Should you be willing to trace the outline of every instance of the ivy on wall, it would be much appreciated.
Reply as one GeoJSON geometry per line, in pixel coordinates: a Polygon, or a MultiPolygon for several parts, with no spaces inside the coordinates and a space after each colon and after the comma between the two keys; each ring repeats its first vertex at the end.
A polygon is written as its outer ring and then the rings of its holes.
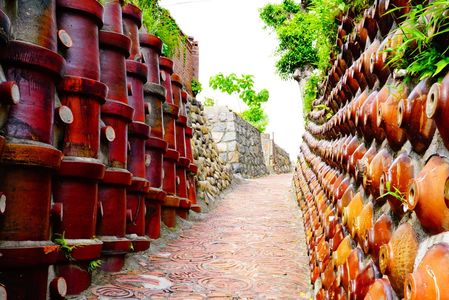
{"type": "MultiPolygon", "coordinates": [[[[131,3],[137,6],[142,10],[143,20],[143,24],[149,33],[156,35],[163,41],[163,45],[162,54],[167,57],[171,58],[175,55],[176,51],[182,43],[185,44],[187,38],[182,33],[176,22],[170,15],[169,11],[159,5],[157,0],[125,0],[123,4],[131,3]]],[[[107,0],[97,0],[103,5],[109,1],[107,0]]]]}

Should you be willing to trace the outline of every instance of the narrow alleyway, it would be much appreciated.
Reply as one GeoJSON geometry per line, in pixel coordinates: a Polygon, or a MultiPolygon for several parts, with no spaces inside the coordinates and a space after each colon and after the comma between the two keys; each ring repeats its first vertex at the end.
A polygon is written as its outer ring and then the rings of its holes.
{"type": "Polygon", "coordinates": [[[308,264],[302,224],[298,207],[292,197],[291,188],[291,174],[283,174],[246,181],[230,192],[214,210],[202,221],[194,223],[192,227],[184,231],[179,239],[172,240],[166,247],[156,254],[150,255],[148,263],[142,262],[139,268],[131,272],[112,275],[109,285],[92,287],[91,291],[92,299],[252,299],[305,299],[309,289],[308,264]]]}

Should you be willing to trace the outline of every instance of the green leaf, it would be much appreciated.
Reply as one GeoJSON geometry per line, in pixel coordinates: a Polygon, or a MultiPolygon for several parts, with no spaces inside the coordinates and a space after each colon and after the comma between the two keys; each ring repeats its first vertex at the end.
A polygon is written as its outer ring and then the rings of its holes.
{"type": "Polygon", "coordinates": [[[436,63],[436,65],[437,69],[435,71],[432,76],[434,76],[440,73],[449,63],[449,57],[447,57],[443,59],[436,63]]]}

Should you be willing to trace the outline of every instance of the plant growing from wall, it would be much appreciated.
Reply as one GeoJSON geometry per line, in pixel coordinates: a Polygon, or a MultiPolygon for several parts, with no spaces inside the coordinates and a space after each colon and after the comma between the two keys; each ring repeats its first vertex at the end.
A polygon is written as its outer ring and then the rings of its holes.
{"type": "Polygon", "coordinates": [[[402,203],[402,204],[406,205],[407,203],[405,195],[396,187],[395,186],[393,191],[391,188],[391,182],[387,181],[385,184],[386,188],[386,192],[378,197],[376,200],[378,200],[383,198],[387,196],[391,196],[402,203]]]}
{"type": "Polygon", "coordinates": [[[76,247],[76,245],[70,245],[66,239],[65,240],[64,233],[62,235],[60,234],[55,234],[55,238],[54,236],[53,241],[57,246],[58,244],[60,251],[62,251],[67,259],[72,261],[73,260],[74,260],[71,254],[72,254],[72,252],[76,247]]]}
{"type": "Polygon", "coordinates": [[[315,70],[309,77],[306,82],[304,86],[303,97],[303,115],[305,120],[307,121],[306,116],[311,110],[312,108],[312,102],[317,98],[318,94],[318,87],[323,78],[322,79],[322,74],[319,70],[315,70]]]}
{"type": "Polygon", "coordinates": [[[100,259],[96,259],[98,260],[93,260],[88,263],[88,272],[91,273],[96,270],[96,269],[102,265],[102,260],[100,259]]]}
{"type": "MultiPolygon", "coordinates": [[[[172,57],[180,46],[186,42],[186,38],[182,33],[176,22],[170,15],[169,11],[159,5],[157,0],[126,0],[125,3],[131,3],[139,7],[142,11],[143,19],[143,23],[148,32],[157,36],[163,41],[163,47],[162,51],[164,56],[172,57]]],[[[102,4],[108,1],[104,0],[98,1],[102,4]]]]}
{"type": "Polygon", "coordinates": [[[258,92],[254,90],[254,75],[242,74],[240,77],[233,73],[227,76],[220,73],[211,77],[209,81],[209,86],[215,90],[219,90],[230,95],[237,94],[242,101],[248,106],[248,109],[241,113],[241,117],[257,128],[260,132],[264,132],[268,123],[268,118],[261,105],[269,100],[269,92],[267,89],[263,89],[258,92]]]}
{"type": "Polygon", "coordinates": [[[396,43],[391,47],[385,49],[388,55],[387,60],[389,66],[395,69],[405,69],[406,73],[405,82],[420,80],[427,78],[437,78],[443,75],[443,70],[447,70],[449,63],[448,43],[449,35],[448,4],[447,0],[436,0],[426,5],[418,5],[412,8],[410,12],[405,15],[406,19],[399,25],[400,33],[398,38],[403,43],[396,43]]]}
{"type": "Polygon", "coordinates": [[[260,11],[260,17],[268,28],[272,29],[277,35],[279,42],[277,50],[278,59],[276,63],[277,72],[284,79],[291,78],[296,69],[311,69],[315,70],[305,84],[303,99],[303,108],[304,116],[311,110],[313,101],[318,95],[318,86],[323,77],[330,65],[332,55],[335,51],[334,45],[340,16],[351,10],[352,15],[358,15],[374,1],[370,0],[352,0],[348,1],[338,0],[314,0],[298,2],[294,0],[284,0],[279,4],[267,4],[260,11]]]}
{"type": "Polygon", "coordinates": [[[191,88],[193,95],[194,96],[195,96],[203,90],[202,85],[197,79],[193,78],[191,82],[191,88]]]}

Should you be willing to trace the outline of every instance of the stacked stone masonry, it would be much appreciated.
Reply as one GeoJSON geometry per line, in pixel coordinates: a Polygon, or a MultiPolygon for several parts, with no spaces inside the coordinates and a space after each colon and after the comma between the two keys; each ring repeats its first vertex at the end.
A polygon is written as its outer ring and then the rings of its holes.
{"type": "Polygon", "coordinates": [[[217,144],[218,149],[221,159],[231,165],[233,173],[240,173],[243,177],[248,178],[260,177],[269,173],[265,161],[260,132],[254,127],[228,108],[224,106],[215,106],[213,107],[206,107],[206,114],[212,128],[212,135],[213,139],[217,144]]]}
{"type": "Polygon", "coordinates": [[[449,74],[440,83],[425,79],[413,85],[401,84],[403,80],[386,65],[387,54],[384,50],[400,40],[396,23],[410,7],[411,2],[377,0],[374,5],[365,11],[360,21],[355,21],[349,16],[343,16],[338,32],[337,45],[341,49],[324,84],[321,97],[314,104],[324,104],[335,113],[330,119],[326,119],[326,110],[315,109],[308,115],[309,121],[303,139],[294,178],[299,206],[303,212],[310,263],[311,282],[315,285],[315,299],[448,299],[449,265],[449,143],[447,127],[447,92],[449,88],[449,74]],[[407,5],[403,10],[392,9],[399,5],[407,5]]]}
{"type": "Polygon", "coordinates": [[[211,130],[212,126],[205,115],[203,105],[194,98],[190,98],[189,114],[189,118],[193,132],[192,147],[193,145],[193,155],[195,163],[198,167],[199,171],[197,175],[198,198],[206,200],[213,198],[230,185],[233,177],[231,169],[219,155],[219,151],[213,138],[213,134],[211,130]]]}
{"type": "Polygon", "coordinates": [[[289,155],[286,151],[277,145],[271,137],[270,134],[261,134],[262,147],[264,155],[265,164],[268,168],[269,172],[272,173],[278,174],[291,172],[292,167],[289,155]]]}

